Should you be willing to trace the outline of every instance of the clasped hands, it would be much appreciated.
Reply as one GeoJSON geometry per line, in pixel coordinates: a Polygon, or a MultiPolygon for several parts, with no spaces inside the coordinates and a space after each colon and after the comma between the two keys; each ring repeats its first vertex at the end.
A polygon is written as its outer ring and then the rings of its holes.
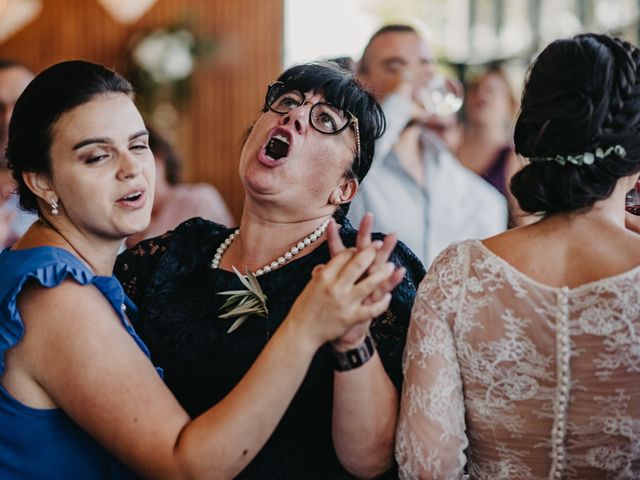
{"type": "MultiPolygon", "coordinates": [[[[356,323],[337,339],[332,342],[334,348],[341,351],[349,350],[362,343],[367,333],[372,320],[387,309],[391,299],[391,292],[402,280],[406,271],[405,267],[399,267],[388,260],[398,240],[394,234],[386,235],[383,241],[371,241],[371,233],[373,218],[372,214],[366,214],[362,220],[358,231],[355,247],[345,247],[339,234],[336,222],[332,219],[327,229],[327,241],[332,259],[342,255],[354,257],[361,252],[371,251],[370,257],[370,263],[362,278],[379,279],[371,292],[362,302],[363,306],[385,305],[385,307],[381,312],[379,307],[370,317],[356,323]]],[[[313,272],[314,277],[320,274],[326,266],[318,265],[313,272]]]]}

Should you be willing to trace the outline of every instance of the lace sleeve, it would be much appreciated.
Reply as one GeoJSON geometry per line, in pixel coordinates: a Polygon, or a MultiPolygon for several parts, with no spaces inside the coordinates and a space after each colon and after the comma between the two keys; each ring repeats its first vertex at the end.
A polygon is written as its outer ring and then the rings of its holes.
{"type": "Polygon", "coordinates": [[[451,252],[446,252],[436,262],[419,288],[412,314],[403,363],[405,377],[401,400],[401,407],[396,445],[396,457],[399,465],[400,479],[430,478],[439,479],[461,478],[466,460],[464,451],[468,444],[465,433],[464,404],[461,379],[453,336],[448,318],[452,318],[457,310],[456,299],[449,296],[460,291],[459,281],[456,289],[455,280],[459,275],[461,265],[447,257],[451,252]]]}
{"type": "Polygon", "coordinates": [[[114,273],[122,285],[126,293],[136,305],[140,305],[146,288],[158,262],[162,255],[166,250],[167,246],[170,241],[172,236],[172,232],[168,232],[160,236],[146,240],[139,243],[118,256],[114,269],[114,273]]]}

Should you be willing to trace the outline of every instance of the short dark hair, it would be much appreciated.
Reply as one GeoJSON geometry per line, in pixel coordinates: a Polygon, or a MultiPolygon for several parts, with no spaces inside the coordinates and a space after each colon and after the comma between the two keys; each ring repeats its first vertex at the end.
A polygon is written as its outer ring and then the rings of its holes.
{"type": "MultiPolygon", "coordinates": [[[[341,68],[332,62],[312,62],[293,66],[282,73],[278,79],[290,87],[304,92],[311,91],[321,91],[327,101],[338,107],[349,111],[358,119],[360,138],[361,153],[360,158],[355,157],[346,175],[357,179],[360,184],[369,170],[374,156],[375,141],[382,136],[386,127],[386,121],[382,108],[369,92],[364,90],[351,72],[341,68]]],[[[340,219],[348,212],[349,204],[342,204],[336,213],[336,217],[340,219]]]]}
{"type": "Polygon", "coordinates": [[[419,37],[420,36],[417,30],[412,26],[405,24],[390,24],[384,26],[379,29],[372,35],[364,49],[362,56],[358,64],[358,73],[363,74],[367,72],[367,65],[368,59],[367,59],[371,45],[375,39],[385,34],[392,33],[408,33],[413,34],[419,37]]]}
{"type": "Polygon", "coordinates": [[[96,96],[111,93],[121,93],[133,97],[133,91],[130,83],[114,71],[97,64],[77,60],[59,63],[46,69],[35,77],[27,87],[17,101],[10,120],[7,153],[7,159],[18,187],[21,208],[34,212],[38,211],[37,197],[27,186],[23,179],[23,172],[33,172],[51,175],[51,167],[50,150],[53,126],[62,114],[90,101],[96,96]]]}
{"type": "Polygon", "coordinates": [[[176,185],[181,182],[182,165],[183,163],[181,158],[168,140],[161,134],[159,130],[152,126],[147,125],[147,129],[149,133],[149,146],[155,156],[161,156],[165,166],[165,180],[171,185],[176,185]]]}
{"type": "Polygon", "coordinates": [[[640,51],[632,45],[617,38],[596,34],[582,34],[569,39],[556,40],[545,48],[529,69],[514,135],[516,152],[528,158],[545,158],[560,155],[575,155],[619,145],[624,148],[626,155],[611,154],[588,165],[560,164],[554,161],[535,161],[526,166],[514,176],[511,182],[511,190],[525,212],[551,214],[582,209],[610,196],[618,180],[640,171],[640,51]]]}

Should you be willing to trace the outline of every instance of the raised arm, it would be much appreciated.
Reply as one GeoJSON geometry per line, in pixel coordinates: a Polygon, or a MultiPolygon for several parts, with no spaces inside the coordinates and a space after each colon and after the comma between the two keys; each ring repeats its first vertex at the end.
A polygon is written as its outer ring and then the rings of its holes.
{"type": "MultiPolygon", "coordinates": [[[[380,174],[384,175],[384,170],[380,170],[382,164],[395,145],[406,126],[419,112],[419,108],[411,99],[407,86],[404,86],[396,92],[391,94],[381,103],[386,119],[386,128],[384,134],[376,142],[374,155],[370,169],[363,182],[362,187],[380,174]]],[[[364,191],[355,196],[348,213],[349,220],[355,225],[360,223],[371,208],[369,195],[364,191]]]]}
{"type": "Polygon", "coordinates": [[[151,363],[123,329],[117,313],[97,289],[67,281],[52,290],[33,285],[19,296],[19,308],[26,327],[19,354],[20,362],[51,399],[93,437],[139,474],[154,478],[231,478],[242,470],[261,448],[275,428],[304,377],[311,359],[319,346],[339,336],[353,324],[383,312],[389,304],[389,295],[365,306],[362,301],[392,274],[390,267],[359,281],[377,254],[374,246],[362,252],[351,250],[341,253],[316,274],[295,303],[287,317],[246,375],[226,398],[196,419],[191,420],[162,382],[151,363]]]}
{"type": "Polygon", "coordinates": [[[405,92],[401,90],[391,94],[381,103],[387,122],[387,127],[382,137],[376,142],[375,153],[371,169],[373,170],[390,152],[404,129],[410,121],[418,112],[418,108],[412,100],[410,96],[410,92],[405,92]]]}
{"type": "MultiPolygon", "coordinates": [[[[337,456],[344,467],[357,477],[372,478],[381,474],[391,467],[393,460],[393,448],[398,406],[398,390],[387,373],[377,348],[371,359],[362,366],[346,371],[336,371],[334,378],[334,389],[332,427],[333,438],[337,456]]],[[[337,341],[333,343],[333,348],[338,351],[345,351],[351,349],[363,342],[374,317],[353,327],[337,341]]],[[[372,274],[385,265],[396,244],[396,238],[390,234],[385,239],[374,264],[368,273],[372,274]]],[[[398,268],[393,276],[378,288],[367,301],[374,302],[390,291],[403,280],[406,269],[398,268]]],[[[360,226],[357,239],[357,249],[367,248],[371,243],[370,235],[372,219],[370,214],[365,216],[360,226]]],[[[334,256],[345,248],[336,231],[330,227],[328,237],[330,249],[334,256]]],[[[403,315],[392,307],[393,313],[380,323],[401,322],[402,318],[396,319],[394,314],[403,315]]],[[[388,325],[393,329],[395,325],[388,325]]]]}

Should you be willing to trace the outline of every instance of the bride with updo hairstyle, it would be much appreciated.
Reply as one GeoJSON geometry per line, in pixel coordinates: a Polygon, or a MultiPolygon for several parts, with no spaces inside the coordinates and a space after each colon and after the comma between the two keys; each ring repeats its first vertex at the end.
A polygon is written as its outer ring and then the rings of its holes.
{"type": "Polygon", "coordinates": [[[638,172],[640,168],[640,87],[637,76],[640,54],[637,48],[619,39],[602,35],[586,34],[570,40],[559,40],[549,47],[548,55],[541,55],[531,68],[514,134],[516,152],[532,161],[513,177],[511,187],[521,206],[526,212],[550,214],[575,210],[590,206],[596,202],[610,197],[619,179],[638,172]],[[580,165],[555,161],[539,161],[549,158],[592,153],[618,145],[622,149],[610,149],[605,159],[595,158],[591,164],[586,157],[580,165]]]}
{"type": "Polygon", "coordinates": [[[483,240],[471,240],[454,244],[442,252],[419,287],[412,314],[403,367],[405,372],[396,447],[401,478],[461,478],[466,469],[471,478],[587,478],[640,478],[640,236],[625,227],[625,194],[636,184],[640,170],[640,51],[630,43],[604,35],[584,34],[550,43],[530,67],[515,131],[515,148],[530,163],[513,177],[511,187],[523,210],[542,216],[538,222],[483,240]]]}

